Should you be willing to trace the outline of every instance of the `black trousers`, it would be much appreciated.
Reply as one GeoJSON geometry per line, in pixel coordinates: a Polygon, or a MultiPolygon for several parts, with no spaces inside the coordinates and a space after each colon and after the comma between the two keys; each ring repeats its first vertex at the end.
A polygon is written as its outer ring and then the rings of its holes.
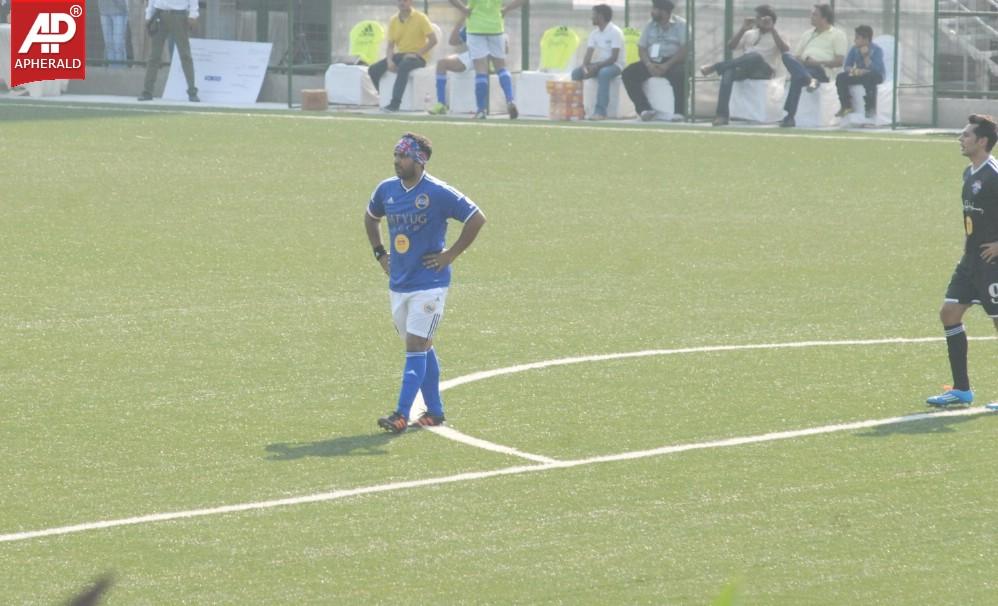
{"type": "Polygon", "coordinates": [[[773,74],[773,70],[761,55],[753,52],[731,60],[717,63],[712,66],[714,71],[721,75],[721,83],[718,98],[716,116],[726,118],[730,116],[729,105],[734,82],[749,79],[769,80],[773,74]]]}
{"type": "Polygon", "coordinates": [[[159,19],[159,28],[151,38],[150,54],[147,63],[143,93],[152,95],[160,65],[160,61],[167,37],[173,37],[188,87],[188,94],[197,94],[194,68],[189,39],[190,27],[188,19],[189,15],[187,11],[177,10],[158,10],[153,19],[159,19]]]}
{"type": "MultiPolygon", "coordinates": [[[[396,78],[392,93],[392,97],[389,107],[398,110],[408,81],[408,76],[411,71],[418,68],[425,67],[426,63],[424,59],[411,53],[398,53],[392,57],[397,67],[396,78]]],[[[369,75],[376,89],[380,90],[380,80],[387,71],[387,57],[371,65],[368,70],[369,75]]]]}
{"type": "Polygon", "coordinates": [[[875,110],[877,101],[877,87],[882,81],[882,77],[877,73],[872,71],[859,76],[852,76],[844,72],[837,75],[836,80],[836,86],[841,107],[847,108],[852,106],[851,96],[849,91],[849,87],[856,84],[864,86],[865,92],[865,110],[875,110]]]}
{"type": "MultiPolygon", "coordinates": [[[[634,104],[637,114],[652,109],[646,95],[643,90],[643,83],[652,77],[644,63],[640,61],[629,65],[622,71],[622,79],[627,93],[634,104]]],[[[685,93],[686,81],[684,63],[677,63],[668,70],[665,77],[670,83],[673,89],[675,98],[675,114],[685,114],[685,93]]]]}

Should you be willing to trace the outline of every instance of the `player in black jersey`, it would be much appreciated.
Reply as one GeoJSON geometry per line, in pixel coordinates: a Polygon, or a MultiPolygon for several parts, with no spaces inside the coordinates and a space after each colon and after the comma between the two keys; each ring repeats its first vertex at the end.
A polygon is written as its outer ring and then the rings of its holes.
{"type": "MultiPolygon", "coordinates": [[[[968,123],[959,136],[961,151],[971,162],[963,174],[962,202],[966,236],[964,252],[951,278],[940,313],[940,319],[944,328],[954,385],[939,395],[928,398],[927,404],[938,407],[971,405],[973,398],[967,368],[968,341],[962,321],[965,312],[974,304],[980,304],[998,328],[998,161],[990,154],[998,139],[998,126],[991,116],[974,114],[968,117],[968,123]]],[[[991,409],[998,410],[997,402],[987,406],[991,409]]]]}

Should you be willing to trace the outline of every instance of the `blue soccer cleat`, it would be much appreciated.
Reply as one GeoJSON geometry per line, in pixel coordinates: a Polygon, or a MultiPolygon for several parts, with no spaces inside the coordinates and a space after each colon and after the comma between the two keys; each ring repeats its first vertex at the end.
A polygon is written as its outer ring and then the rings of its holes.
{"type": "Polygon", "coordinates": [[[930,397],[926,400],[928,405],[936,407],[963,406],[969,406],[973,401],[973,392],[970,390],[959,390],[950,388],[940,395],[930,397]]]}
{"type": "Polygon", "coordinates": [[[998,401],[984,405],[987,410],[998,412],[998,401]]]}

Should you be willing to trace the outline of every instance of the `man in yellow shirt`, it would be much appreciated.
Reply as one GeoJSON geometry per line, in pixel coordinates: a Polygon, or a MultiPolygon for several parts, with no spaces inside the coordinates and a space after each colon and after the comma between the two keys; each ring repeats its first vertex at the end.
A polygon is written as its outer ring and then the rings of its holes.
{"type": "Polygon", "coordinates": [[[379,84],[386,71],[391,71],[397,74],[390,103],[383,110],[389,112],[398,112],[408,79],[408,75],[412,70],[426,66],[430,51],[438,41],[427,15],[412,8],[412,0],[398,0],[398,14],[392,17],[389,24],[387,39],[386,58],[370,66],[368,72],[375,88],[379,88],[379,84]]]}
{"type": "Polygon", "coordinates": [[[787,52],[783,53],[783,62],[792,77],[784,108],[787,113],[780,123],[780,127],[794,127],[796,114],[802,90],[806,87],[809,93],[818,88],[819,83],[831,81],[836,68],[842,66],[847,51],[848,43],[846,35],[842,30],[833,26],[834,14],[830,4],[815,4],[811,13],[812,28],[803,34],[793,54],[787,52]]]}

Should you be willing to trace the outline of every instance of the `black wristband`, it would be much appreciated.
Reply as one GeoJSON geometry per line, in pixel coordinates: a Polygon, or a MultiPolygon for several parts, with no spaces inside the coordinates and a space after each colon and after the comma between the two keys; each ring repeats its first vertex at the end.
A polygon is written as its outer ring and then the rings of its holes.
{"type": "Polygon", "coordinates": [[[381,258],[387,254],[387,252],[383,245],[379,245],[373,248],[373,253],[376,260],[380,261],[381,258]]]}

